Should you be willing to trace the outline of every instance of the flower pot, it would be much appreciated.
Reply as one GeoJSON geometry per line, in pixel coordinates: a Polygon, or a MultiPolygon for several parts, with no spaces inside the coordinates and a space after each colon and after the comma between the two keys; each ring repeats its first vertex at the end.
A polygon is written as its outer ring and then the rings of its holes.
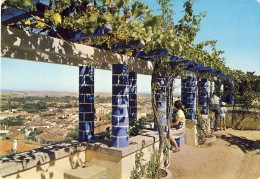
{"type": "Polygon", "coordinates": [[[204,144],[207,144],[212,143],[216,141],[216,136],[211,136],[213,137],[206,137],[205,140],[204,144]]]}

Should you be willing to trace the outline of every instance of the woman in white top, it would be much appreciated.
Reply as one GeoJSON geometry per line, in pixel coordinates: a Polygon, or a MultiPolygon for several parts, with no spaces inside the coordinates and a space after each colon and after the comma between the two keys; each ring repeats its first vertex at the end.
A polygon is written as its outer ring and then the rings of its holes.
{"type": "Polygon", "coordinates": [[[170,127],[171,125],[170,134],[170,140],[174,147],[173,151],[176,152],[180,151],[180,149],[176,142],[175,138],[179,138],[181,135],[185,133],[185,117],[184,113],[182,109],[182,105],[181,101],[175,101],[174,106],[174,110],[176,111],[175,120],[171,122],[170,127]]]}

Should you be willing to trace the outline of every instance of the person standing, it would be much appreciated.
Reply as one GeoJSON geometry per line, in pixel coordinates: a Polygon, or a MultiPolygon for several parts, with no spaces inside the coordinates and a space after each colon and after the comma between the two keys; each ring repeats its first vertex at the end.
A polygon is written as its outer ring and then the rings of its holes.
{"type": "Polygon", "coordinates": [[[224,130],[222,129],[226,130],[226,116],[227,110],[225,106],[225,102],[221,102],[220,115],[220,120],[221,130],[224,130]]]}
{"type": "Polygon", "coordinates": [[[217,93],[213,92],[213,95],[211,99],[212,108],[212,112],[213,111],[215,115],[214,126],[213,126],[215,131],[217,131],[218,127],[218,122],[220,118],[220,104],[219,106],[220,102],[220,98],[215,94],[217,93]]]}

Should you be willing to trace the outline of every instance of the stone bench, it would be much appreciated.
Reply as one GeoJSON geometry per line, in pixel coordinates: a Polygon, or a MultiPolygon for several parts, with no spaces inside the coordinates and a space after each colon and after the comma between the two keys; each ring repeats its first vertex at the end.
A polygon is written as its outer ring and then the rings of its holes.
{"type": "Polygon", "coordinates": [[[175,138],[177,145],[181,148],[185,143],[185,134],[181,135],[179,138],[175,138]]]}

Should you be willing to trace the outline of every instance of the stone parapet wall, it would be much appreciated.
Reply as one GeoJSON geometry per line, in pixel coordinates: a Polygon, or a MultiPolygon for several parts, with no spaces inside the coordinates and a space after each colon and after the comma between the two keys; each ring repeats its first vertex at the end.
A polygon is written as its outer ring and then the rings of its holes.
{"type": "Polygon", "coordinates": [[[98,140],[94,142],[87,143],[87,142],[78,143],[78,142],[65,143],[57,145],[49,146],[14,155],[4,157],[0,159],[0,176],[7,179],[20,178],[63,178],[65,172],[83,165],[88,164],[106,168],[108,174],[105,178],[129,178],[135,162],[135,153],[141,149],[144,146],[143,150],[145,154],[144,160],[148,161],[153,150],[152,151],[153,146],[158,147],[158,143],[159,139],[158,132],[145,130],[142,134],[129,139],[129,147],[119,148],[111,147],[110,141],[104,140],[98,140]]]}
{"type": "Polygon", "coordinates": [[[234,128],[236,125],[238,129],[245,130],[255,130],[260,131],[260,112],[245,112],[244,116],[243,118],[243,114],[239,113],[235,113],[235,117],[232,121],[232,111],[228,111],[227,115],[226,116],[226,123],[227,127],[232,128],[234,128]]]}
{"type": "Polygon", "coordinates": [[[197,125],[197,120],[186,120],[185,138],[185,142],[186,144],[196,146],[198,144],[197,139],[197,130],[196,123],[197,125]]]}

